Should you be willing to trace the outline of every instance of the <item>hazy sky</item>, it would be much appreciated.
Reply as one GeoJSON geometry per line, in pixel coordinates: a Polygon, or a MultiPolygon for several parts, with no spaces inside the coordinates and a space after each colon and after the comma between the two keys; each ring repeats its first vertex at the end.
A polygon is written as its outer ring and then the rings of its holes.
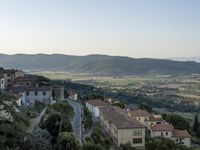
{"type": "Polygon", "coordinates": [[[0,0],[0,52],[9,54],[18,53],[57,53],[81,55],[92,54],[100,54],[121,55],[135,57],[187,57],[200,56],[200,0],[0,0]]]}

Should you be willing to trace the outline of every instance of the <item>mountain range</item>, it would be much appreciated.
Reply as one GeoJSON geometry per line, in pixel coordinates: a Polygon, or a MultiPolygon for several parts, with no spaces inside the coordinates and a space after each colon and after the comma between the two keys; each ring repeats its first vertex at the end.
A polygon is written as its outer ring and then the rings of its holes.
{"type": "Polygon", "coordinates": [[[157,74],[167,74],[171,75],[180,74],[200,74],[200,63],[193,61],[176,61],[168,59],[158,59],[142,58],[134,59],[136,58],[118,56],[98,55],[76,56],[71,55],[53,54],[16,54],[14,55],[0,54],[0,66],[7,68],[14,68],[26,70],[37,71],[64,71],[72,73],[84,74],[103,75],[134,75],[157,74]]]}

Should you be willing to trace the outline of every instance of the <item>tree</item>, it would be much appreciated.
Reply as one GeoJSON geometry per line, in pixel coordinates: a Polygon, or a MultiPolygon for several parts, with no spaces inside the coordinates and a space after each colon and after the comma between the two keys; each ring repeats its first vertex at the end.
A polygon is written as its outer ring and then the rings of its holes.
{"type": "Polygon", "coordinates": [[[58,141],[56,149],[59,150],[80,150],[81,148],[78,141],[76,139],[73,134],[74,133],[65,132],[61,132],[63,133],[60,133],[58,137],[58,141]]]}
{"type": "Polygon", "coordinates": [[[73,114],[73,109],[69,104],[67,101],[62,101],[64,102],[59,102],[52,105],[50,108],[54,110],[52,111],[55,111],[61,113],[64,118],[68,118],[72,116],[73,114]]]}
{"type": "Polygon", "coordinates": [[[200,138],[200,126],[196,132],[196,136],[200,138]]]}
{"type": "Polygon", "coordinates": [[[152,138],[147,140],[146,143],[146,149],[149,150],[191,150],[191,148],[187,148],[186,146],[175,144],[174,141],[171,140],[171,139],[160,137],[155,137],[157,138],[152,138]]]}
{"type": "Polygon", "coordinates": [[[118,102],[111,105],[116,106],[122,109],[126,109],[125,108],[126,105],[124,103],[118,102]]]}
{"type": "Polygon", "coordinates": [[[145,104],[141,104],[141,106],[140,104],[138,108],[142,110],[146,110],[148,112],[152,113],[153,111],[152,107],[149,106],[145,104]]]}
{"type": "Polygon", "coordinates": [[[105,149],[102,145],[98,144],[94,144],[90,142],[85,142],[82,147],[82,150],[105,150],[105,149]]]}
{"type": "Polygon", "coordinates": [[[193,126],[192,130],[195,132],[198,130],[199,126],[198,118],[197,113],[194,118],[193,126]]]}
{"type": "Polygon", "coordinates": [[[53,113],[49,115],[46,120],[44,120],[41,124],[41,128],[43,129],[47,129],[48,132],[49,130],[49,132],[53,137],[55,139],[57,138],[60,132],[70,132],[72,131],[72,127],[70,122],[69,119],[64,118],[64,120],[62,117],[60,113],[53,113]]]}
{"type": "Polygon", "coordinates": [[[178,115],[174,114],[166,114],[165,113],[164,118],[167,122],[171,124],[177,129],[182,130],[189,129],[190,127],[189,122],[184,118],[178,115]]]}
{"type": "Polygon", "coordinates": [[[20,150],[52,150],[52,146],[51,141],[52,137],[47,130],[38,129],[33,133],[35,134],[30,135],[24,142],[20,144],[20,150]]]}
{"type": "Polygon", "coordinates": [[[83,110],[84,114],[84,127],[86,128],[90,128],[91,127],[93,123],[92,116],[91,112],[89,111],[87,107],[84,106],[83,110]]]}

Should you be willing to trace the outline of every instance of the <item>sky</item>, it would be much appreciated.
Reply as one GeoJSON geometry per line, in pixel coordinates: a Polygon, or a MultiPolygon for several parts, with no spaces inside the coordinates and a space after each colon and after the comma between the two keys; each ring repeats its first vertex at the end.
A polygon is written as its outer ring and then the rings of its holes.
{"type": "Polygon", "coordinates": [[[49,54],[56,53],[75,55],[102,54],[128,56],[137,58],[146,57],[155,58],[178,57],[200,57],[200,0],[0,0],[0,53],[5,53],[9,54],[22,53],[32,54],[39,53],[47,53],[49,54]]]}

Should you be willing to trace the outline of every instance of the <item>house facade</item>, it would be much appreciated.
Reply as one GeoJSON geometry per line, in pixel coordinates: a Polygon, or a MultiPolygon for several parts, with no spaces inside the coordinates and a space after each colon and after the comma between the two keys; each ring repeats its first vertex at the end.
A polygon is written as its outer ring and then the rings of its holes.
{"type": "Polygon", "coordinates": [[[104,106],[106,107],[101,107],[99,108],[100,112],[100,121],[102,125],[105,130],[116,144],[119,146],[122,144],[131,143],[132,146],[137,148],[138,149],[145,149],[145,126],[135,119],[131,118],[128,114],[119,108],[108,106],[104,106]]]}
{"type": "Polygon", "coordinates": [[[149,117],[152,115],[150,113],[145,110],[143,110],[137,109],[139,110],[129,111],[128,114],[129,116],[137,120],[143,124],[143,125],[147,126],[148,125],[149,117]]]}
{"type": "Polygon", "coordinates": [[[16,77],[23,76],[26,74],[24,72],[20,70],[8,69],[2,69],[1,67],[0,72],[0,74],[2,74],[4,78],[4,82],[5,88],[10,87],[16,77]]]}
{"type": "Polygon", "coordinates": [[[37,81],[37,78],[35,76],[29,75],[25,75],[27,76],[19,76],[15,78],[12,85],[17,86],[32,87],[38,87],[39,85],[37,81]]]}
{"type": "Polygon", "coordinates": [[[149,130],[150,128],[150,127],[154,125],[159,124],[165,123],[165,121],[162,117],[161,115],[157,115],[150,113],[145,110],[144,110],[136,109],[138,110],[128,111],[128,115],[133,118],[137,120],[147,127],[149,130]]]}
{"type": "Polygon", "coordinates": [[[25,88],[25,99],[26,103],[30,104],[31,105],[35,104],[36,101],[44,102],[48,104],[51,104],[52,100],[52,88],[50,87],[29,87],[25,88]]]}
{"type": "Polygon", "coordinates": [[[94,118],[95,116],[95,118],[99,117],[99,108],[104,106],[108,106],[109,104],[101,100],[96,99],[94,100],[90,100],[86,101],[86,106],[92,114],[94,118]]]}
{"type": "Polygon", "coordinates": [[[191,145],[191,135],[185,130],[178,130],[173,127],[174,126],[167,124],[169,123],[166,123],[162,124],[157,124],[152,126],[150,130],[151,136],[152,137],[161,137],[168,138],[174,141],[175,143],[184,145],[190,147],[191,145]]]}

